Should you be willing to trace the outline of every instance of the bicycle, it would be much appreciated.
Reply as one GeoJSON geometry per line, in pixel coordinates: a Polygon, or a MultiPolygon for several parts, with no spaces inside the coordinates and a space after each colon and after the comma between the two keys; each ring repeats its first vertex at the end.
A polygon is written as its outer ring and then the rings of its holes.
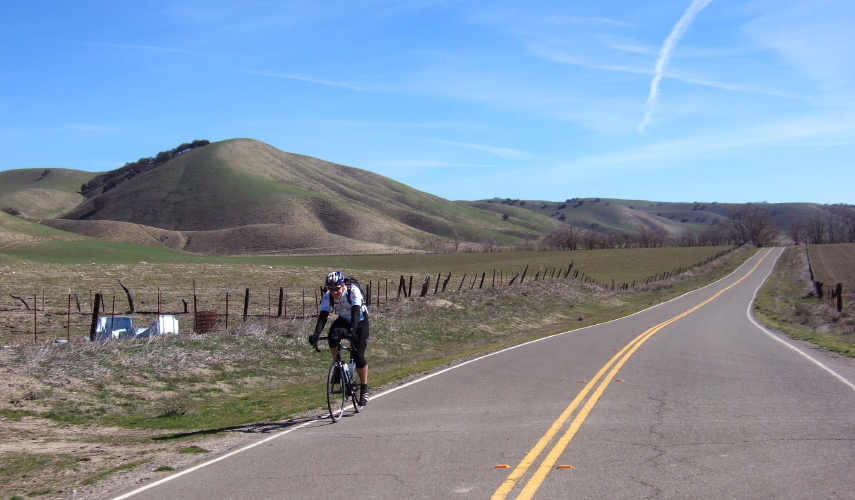
{"type": "Polygon", "coordinates": [[[357,349],[354,345],[354,339],[350,334],[343,337],[331,336],[320,336],[314,344],[315,351],[320,351],[318,345],[319,341],[332,338],[339,341],[339,347],[337,351],[336,358],[331,364],[326,381],[328,406],[331,418],[334,423],[339,421],[344,412],[348,398],[351,399],[354,412],[359,414],[363,407],[359,405],[359,383],[354,380],[354,354],[357,349]],[[344,363],[341,354],[342,350],[347,350],[350,354],[350,362],[344,363]],[[342,345],[341,340],[347,340],[347,346],[342,345]]]}

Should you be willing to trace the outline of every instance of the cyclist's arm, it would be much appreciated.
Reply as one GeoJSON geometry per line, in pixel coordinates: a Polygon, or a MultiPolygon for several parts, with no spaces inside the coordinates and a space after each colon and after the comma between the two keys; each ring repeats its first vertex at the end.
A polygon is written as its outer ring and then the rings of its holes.
{"type": "Polygon", "coordinates": [[[351,307],[351,318],[349,330],[351,333],[355,332],[359,322],[360,314],[361,307],[359,305],[355,305],[351,307]]]}
{"type": "Polygon", "coordinates": [[[329,316],[329,311],[322,310],[319,314],[315,328],[314,333],[314,337],[319,337],[326,323],[329,316]]]}

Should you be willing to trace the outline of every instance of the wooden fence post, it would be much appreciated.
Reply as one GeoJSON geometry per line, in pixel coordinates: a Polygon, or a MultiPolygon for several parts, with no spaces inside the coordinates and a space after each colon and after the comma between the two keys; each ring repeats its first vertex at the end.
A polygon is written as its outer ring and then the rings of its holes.
{"type": "Polygon", "coordinates": [[[96,338],[96,333],[99,315],[99,313],[101,306],[102,297],[100,292],[95,294],[93,308],[92,313],[92,317],[90,329],[90,336],[89,340],[93,342],[96,338]]]}
{"type": "Polygon", "coordinates": [[[34,322],[34,343],[38,343],[38,300],[37,302],[38,294],[34,293],[34,322]]]}
{"type": "Polygon", "coordinates": [[[130,291],[121,281],[122,280],[118,280],[119,283],[125,292],[128,300],[129,306],[129,311],[132,315],[135,311],[135,306],[134,301],[132,295],[130,291]]]}
{"type": "Polygon", "coordinates": [[[70,288],[68,293],[67,310],[67,333],[66,342],[70,342],[70,333],[71,311],[71,293],[70,288]]]}
{"type": "Polygon", "coordinates": [[[243,317],[243,321],[246,322],[248,315],[248,311],[250,294],[250,290],[249,288],[245,288],[245,297],[244,304],[243,317]]]}
{"type": "Polygon", "coordinates": [[[421,288],[420,297],[424,297],[427,295],[427,291],[429,287],[431,278],[430,275],[425,275],[425,277],[421,288]]]}
{"type": "Polygon", "coordinates": [[[279,290],[278,304],[277,317],[282,317],[283,311],[284,288],[285,287],[280,287],[279,290]]]}

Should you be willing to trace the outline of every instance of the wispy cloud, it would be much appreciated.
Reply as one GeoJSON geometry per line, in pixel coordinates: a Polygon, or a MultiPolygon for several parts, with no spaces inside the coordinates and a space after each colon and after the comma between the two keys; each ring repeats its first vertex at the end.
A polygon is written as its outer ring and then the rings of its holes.
{"type": "Polygon", "coordinates": [[[639,132],[643,132],[651,120],[657,106],[659,91],[659,86],[671,57],[673,51],[679,41],[688,29],[698,13],[711,3],[712,0],[694,0],[684,14],[674,27],[665,41],[661,49],[655,66],[654,75],[650,85],[650,90],[647,102],[647,111],[643,119],[638,128],[639,132]]]}
{"type": "Polygon", "coordinates": [[[293,80],[302,81],[327,86],[337,87],[359,92],[368,92],[372,90],[367,87],[359,86],[348,83],[331,81],[289,73],[282,73],[262,71],[243,70],[244,73],[268,77],[293,80]]]}
{"type": "Polygon", "coordinates": [[[126,50],[145,51],[149,52],[170,53],[201,56],[209,56],[213,54],[196,51],[191,51],[184,49],[151,45],[127,44],[123,44],[103,42],[80,42],[86,45],[126,50]]]}
{"type": "Polygon", "coordinates": [[[555,168],[560,172],[550,171],[544,177],[553,177],[567,169],[582,172],[630,171],[668,168],[667,165],[679,165],[681,169],[687,164],[715,155],[724,157],[742,155],[746,150],[755,151],[765,148],[779,149],[784,148],[849,146],[855,144],[855,117],[842,111],[833,113],[817,113],[783,119],[779,121],[744,127],[712,134],[691,135],[678,139],[596,155],[587,156],[563,163],[555,168]]]}
{"type": "Polygon", "coordinates": [[[521,150],[516,149],[483,145],[451,141],[439,140],[438,142],[445,144],[462,147],[475,150],[484,151],[496,156],[507,159],[513,159],[517,160],[532,159],[533,155],[521,150]]]}
{"type": "Polygon", "coordinates": [[[473,164],[426,160],[395,160],[379,163],[378,166],[387,167],[398,167],[421,168],[433,168],[437,167],[450,168],[488,168],[493,169],[498,167],[496,165],[484,164],[473,164]]]}

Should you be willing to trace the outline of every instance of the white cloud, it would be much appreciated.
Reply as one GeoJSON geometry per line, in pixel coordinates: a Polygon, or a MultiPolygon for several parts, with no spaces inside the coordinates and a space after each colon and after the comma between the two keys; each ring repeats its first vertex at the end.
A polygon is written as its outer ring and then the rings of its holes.
{"type": "Polygon", "coordinates": [[[438,167],[449,168],[488,168],[493,169],[498,167],[496,165],[482,164],[456,163],[443,161],[421,160],[394,160],[377,163],[377,166],[382,167],[394,167],[417,168],[434,168],[438,167]]]}
{"type": "Polygon", "coordinates": [[[459,142],[451,141],[439,140],[440,143],[472,149],[481,151],[485,151],[491,154],[505,159],[526,160],[534,158],[532,154],[516,149],[491,146],[459,142]]]}
{"type": "Polygon", "coordinates": [[[244,73],[267,77],[300,81],[318,84],[320,85],[336,87],[359,92],[367,92],[372,91],[368,88],[344,82],[338,82],[320,79],[312,77],[308,77],[296,74],[261,71],[243,70],[244,73]]]}

